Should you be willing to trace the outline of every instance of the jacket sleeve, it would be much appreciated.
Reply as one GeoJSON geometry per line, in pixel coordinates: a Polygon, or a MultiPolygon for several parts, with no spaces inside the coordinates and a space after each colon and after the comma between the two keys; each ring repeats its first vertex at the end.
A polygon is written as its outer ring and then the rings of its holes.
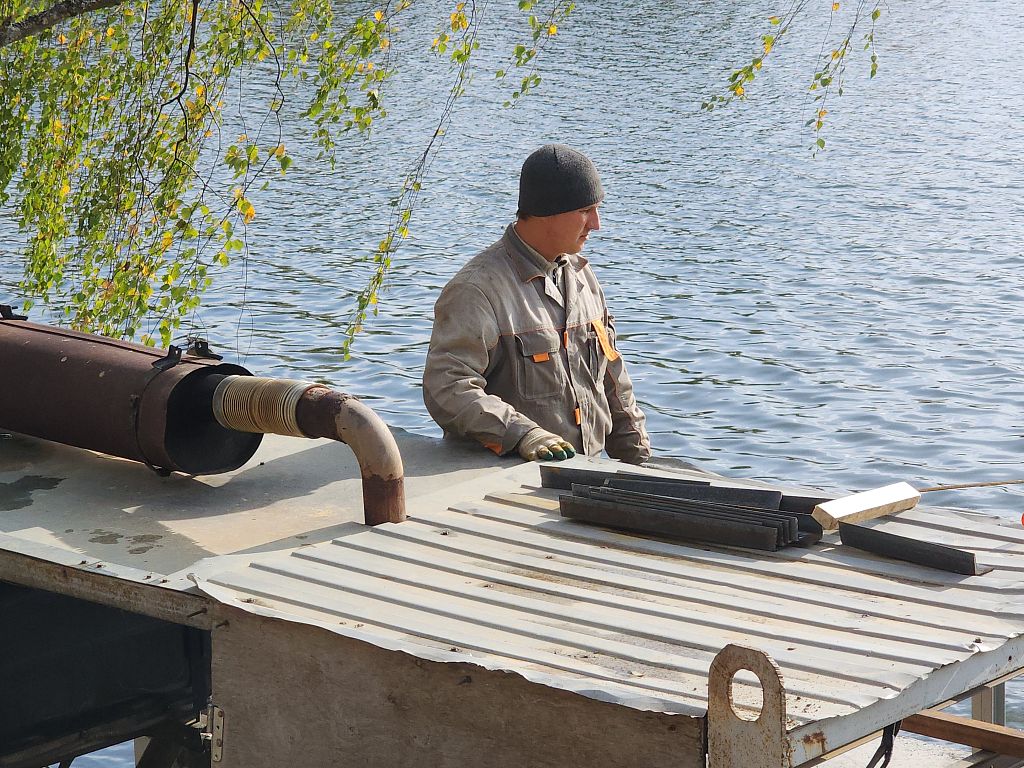
{"type": "MultiPolygon", "coordinates": [[[[606,451],[610,456],[632,464],[641,464],[651,457],[651,444],[645,425],[645,416],[635,400],[632,383],[626,369],[624,358],[620,355],[614,360],[609,360],[605,376],[604,387],[612,418],[612,430],[606,441],[606,451]]],[[[613,348],[615,347],[614,321],[611,315],[607,315],[607,328],[613,348]]]]}
{"type": "Polygon", "coordinates": [[[450,283],[443,291],[435,305],[435,318],[423,376],[423,401],[431,416],[446,432],[474,439],[499,455],[512,451],[523,436],[537,425],[500,398],[485,392],[486,382],[485,373],[492,363],[491,356],[498,344],[499,331],[492,306],[484,294],[475,285],[464,283],[450,283]]]}

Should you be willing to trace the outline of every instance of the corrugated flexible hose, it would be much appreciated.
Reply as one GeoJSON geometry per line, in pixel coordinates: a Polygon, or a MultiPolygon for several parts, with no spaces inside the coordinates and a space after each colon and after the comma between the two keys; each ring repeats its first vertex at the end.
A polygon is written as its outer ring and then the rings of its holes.
{"type": "Polygon", "coordinates": [[[305,381],[251,376],[226,376],[218,385],[214,393],[212,407],[215,418],[224,427],[245,432],[267,433],[299,437],[306,437],[297,424],[296,413],[299,400],[310,389],[325,385],[305,381]]]}

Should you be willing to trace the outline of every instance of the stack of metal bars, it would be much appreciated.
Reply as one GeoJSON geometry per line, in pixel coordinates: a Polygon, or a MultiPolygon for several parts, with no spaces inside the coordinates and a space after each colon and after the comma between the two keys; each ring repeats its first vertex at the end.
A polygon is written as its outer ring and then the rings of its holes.
{"type": "Polygon", "coordinates": [[[624,473],[572,473],[542,468],[542,483],[547,487],[568,485],[571,494],[559,496],[559,507],[561,516],[607,527],[672,538],[769,551],[792,545],[807,546],[821,540],[821,526],[805,511],[780,509],[784,494],[774,490],[722,487],[682,480],[658,479],[624,473]]]}

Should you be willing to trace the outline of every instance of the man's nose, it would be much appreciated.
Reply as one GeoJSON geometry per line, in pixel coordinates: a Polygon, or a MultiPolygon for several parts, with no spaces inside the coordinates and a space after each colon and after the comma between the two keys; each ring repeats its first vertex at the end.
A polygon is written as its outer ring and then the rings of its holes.
{"type": "Polygon", "coordinates": [[[600,230],[600,217],[598,211],[593,210],[588,217],[587,225],[590,230],[600,230]]]}

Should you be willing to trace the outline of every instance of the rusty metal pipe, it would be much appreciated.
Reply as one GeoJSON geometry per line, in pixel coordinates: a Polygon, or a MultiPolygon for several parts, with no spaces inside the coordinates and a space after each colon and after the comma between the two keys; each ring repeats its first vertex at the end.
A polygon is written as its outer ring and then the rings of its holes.
{"type": "Polygon", "coordinates": [[[185,354],[173,347],[165,352],[131,343],[25,321],[0,311],[0,428],[140,461],[163,472],[179,471],[191,474],[208,474],[232,470],[243,465],[255,452],[264,433],[332,438],[350,445],[359,463],[363,482],[364,519],[368,525],[405,520],[404,470],[396,442],[384,422],[358,399],[315,383],[253,377],[243,367],[185,354]]]}
{"type": "Polygon", "coordinates": [[[341,393],[315,383],[254,377],[226,376],[217,386],[213,398],[214,415],[222,426],[231,429],[303,436],[311,438],[325,437],[344,442],[352,448],[361,470],[364,517],[367,526],[405,520],[404,469],[398,446],[386,424],[367,406],[352,395],[341,393]]]}
{"type": "Polygon", "coordinates": [[[0,317],[0,428],[146,463],[162,472],[178,471],[190,474],[211,474],[240,468],[255,452],[262,436],[225,429],[213,417],[210,406],[213,391],[209,384],[228,375],[248,374],[245,368],[183,353],[159,350],[127,342],[7,317],[0,317]]]}

